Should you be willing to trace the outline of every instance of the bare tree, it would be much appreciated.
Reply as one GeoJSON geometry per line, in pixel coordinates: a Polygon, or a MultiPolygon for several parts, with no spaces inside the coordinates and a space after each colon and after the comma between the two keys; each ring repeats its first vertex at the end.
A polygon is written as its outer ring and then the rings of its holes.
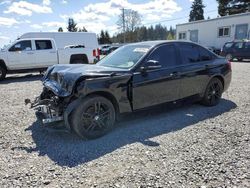
{"type": "Polygon", "coordinates": [[[141,17],[138,12],[130,9],[122,9],[122,13],[120,14],[118,19],[117,24],[122,30],[123,28],[123,32],[131,32],[135,30],[135,28],[141,24],[141,17]]]}

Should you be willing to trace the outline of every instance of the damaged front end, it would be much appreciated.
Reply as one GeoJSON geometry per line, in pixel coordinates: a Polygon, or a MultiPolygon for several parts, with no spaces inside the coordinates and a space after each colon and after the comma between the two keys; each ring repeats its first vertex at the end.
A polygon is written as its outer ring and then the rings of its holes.
{"type": "Polygon", "coordinates": [[[64,119],[63,116],[63,112],[66,105],[65,103],[65,99],[57,96],[51,91],[47,88],[45,86],[40,96],[38,97],[32,102],[28,99],[24,100],[26,104],[30,104],[30,107],[36,111],[36,116],[40,123],[41,123],[45,126],[47,126],[53,128],[61,128],[65,126],[58,123],[62,123],[64,119]]]}
{"type": "Polygon", "coordinates": [[[31,102],[31,100],[27,99],[25,101],[26,104],[30,104],[31,108],[35,109],[37,118],[41,123],[47,127],[66,130],[71,131],[71,114],[85,96],[94,92],[99,91],[109,91],[114,94],[117,98],[118,103],[122,105],[120,109],[122,112],[131,111],[130,104],[127,97],[127,83],[131,76],[130,74],[119,74],[115,73],[115,69],[108,72],[106,70],[107,68],[102,67],[98,67],[87,65],[57,65],[49,68],[46,73],[43,79],[43,83],[44,87],[41,95],[31,102]],[[98,72],[95,70],[99,70],[98,72]]]}

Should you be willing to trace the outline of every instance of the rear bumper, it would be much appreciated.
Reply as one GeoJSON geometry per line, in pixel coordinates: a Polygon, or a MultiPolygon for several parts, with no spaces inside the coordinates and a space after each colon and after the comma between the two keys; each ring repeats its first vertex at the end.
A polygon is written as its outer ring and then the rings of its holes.
{"type": "Polygon", "coordinates": [[[231,82],[232,76],[232,71],[228,72],[224,77],[224,93],[227,89],[228,90],[229,87],[231,82]]]}

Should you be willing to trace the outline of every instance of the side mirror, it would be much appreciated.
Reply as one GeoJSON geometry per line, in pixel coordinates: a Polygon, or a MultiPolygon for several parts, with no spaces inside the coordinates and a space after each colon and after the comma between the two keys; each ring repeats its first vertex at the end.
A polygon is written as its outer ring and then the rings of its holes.
{"type": "Polygon", "coordinates": [[[140,68],[142,72],[144,72],[148,70],[153,70],[160,69],[162,67],[160,63],[158,61],[154,60],[148,60],[145,65],[146,66],[144,66],[140,68]]]}

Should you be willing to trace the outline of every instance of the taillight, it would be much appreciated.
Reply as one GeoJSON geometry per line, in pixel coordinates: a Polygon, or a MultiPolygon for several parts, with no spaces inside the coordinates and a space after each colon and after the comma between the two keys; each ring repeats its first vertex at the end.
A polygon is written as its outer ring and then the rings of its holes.
{"type": "Polygon", "coordinates": [[[101,54],[100,48],[97,49],[98,55],[99,57],[101,54]]]}
{"type": "Polygon", "coordinates": [[[227,60],[228,62],[229,69],[232,70],[232,68],[231,61],[227,60]]]}
{"type": "Polygon", "coordinates": [[[96,57],[96,50],[94,48],[93,52],[93,56],[96,57]]]}

